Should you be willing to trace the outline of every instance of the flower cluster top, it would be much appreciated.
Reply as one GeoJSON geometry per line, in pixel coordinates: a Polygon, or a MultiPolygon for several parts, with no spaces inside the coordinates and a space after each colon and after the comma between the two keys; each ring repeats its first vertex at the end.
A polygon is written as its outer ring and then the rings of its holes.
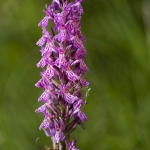
{"type": "Polygon", "coordinates": [[[87,73],[88,68],[84,61],[86,52],[84,45],[85,38],[82,34],[80,29],[82,24],[80,22],[83,11],[81,4],[82,0],[75,0],[72,2],[65,0],[53,0],[51,5],[48,6],[46,4],[46,10],[44,10],[46,15],[38,25],[42,27],[42,36],[36,44],[41,47],[41,52],[42,58],[37,64],[37,68],[42,67],[41,78],[36,84],[36,87],[45,89],[42,94],[38,100],[45,103],[35,111],[38,113],[42,113],[44,115],[44,119],[42,123],[39,128],[45,131],[45,135],[53,137],[52,138],[55,143],[66,142],[69,150],[80,150],[76,146],[76,140],[70,141],[70,133],[76,129],[77,125],[80,125],[84,128],[83,122],[87,120],[87,116],[85,114],[82,110],[82,106],[86,104],[85,98],[82,92],[83,87],[87,87],[89,84],[87,80],[83,76],[87,73]],[[49,19],[54,22],[54,27],[48,28],[49,19]]]}

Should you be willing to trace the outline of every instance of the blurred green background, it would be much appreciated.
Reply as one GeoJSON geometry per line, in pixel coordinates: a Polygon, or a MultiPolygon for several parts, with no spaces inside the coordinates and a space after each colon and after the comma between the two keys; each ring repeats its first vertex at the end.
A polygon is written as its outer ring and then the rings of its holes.
{"type": "MultiPolygon", "coordinates": [[[[90,69],[87,75],[91,89],[88,99],[89,104],[84,109],[89,118],[85,125],[86,129],[82,130],[79,126],[80,136],[78,147],[82,150],[150,150],[150,0],[84,0],[83,4],[84,12],[82,20],[82,31],[87,40],[85,46],[88,51],[86,61],[90,69]]],[[[41,37],[41,28],[37,26],[39,22],[44,16],[43,11],[45,4],[50,4],[52,0],[0,0],[0,71],[0,136],[0,150],[37,150],[35,143],[36,138],[41,137],[38,144],[51,146],[51,140],[47,137],[38,128],[43,118],[41,114],[34,114],[35,109],[41,105],[41,103],[36,102],[42,91],[33,85],[40,79],[40,70],[35,67],[40,58],[39,48],[35,45],[36,41],[41,37]]],[[[77,137],[77,133],[75,130],[74,137],[77,137]]]]}

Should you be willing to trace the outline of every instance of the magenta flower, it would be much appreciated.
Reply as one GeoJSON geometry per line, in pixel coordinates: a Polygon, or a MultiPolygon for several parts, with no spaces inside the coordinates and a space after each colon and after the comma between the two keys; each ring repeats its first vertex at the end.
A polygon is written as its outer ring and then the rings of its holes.
{"type": "Polygon", "coordinates": [[[42,56],[41,60],[37,64],[37,68],[42,67],[41,79],[34,85],[39,88],[43,88],[43,92],[37,101],[42,101],[44,104],[35,111],[38,113],[43,113],[44,119],[39,128],[40,130],[42,129],[48,137],[51,136],[53,144],[54,149],[61,150],[80,150],[76,146],[77,141],[73,140],[71,143],[70,135],[76,128],[79,124],[83,129],[84,127],[83,122],[87,121],[87,117],[81,108],[86,104],[85,97],[81,91],[84,87],[88,87],[89,83],[84,77],[88,69],[84,61],[86,52],[84,45],[85,38],[82,34],[80,29],[82,24],[80,22],[83,11],[81,4],[82,0],[74,0],[74,2],[70,2],[69,0],[53,0],[51,5],[48,6],[46,4],[46,10],[44,10],[46,15],[38,25],[42,27],[42,36],[36,44],[41,47],[40,51],[42,56]],[[50,20],[56,24],[51,29],[51,33],[47,29],[48,24],[50,20]]]}

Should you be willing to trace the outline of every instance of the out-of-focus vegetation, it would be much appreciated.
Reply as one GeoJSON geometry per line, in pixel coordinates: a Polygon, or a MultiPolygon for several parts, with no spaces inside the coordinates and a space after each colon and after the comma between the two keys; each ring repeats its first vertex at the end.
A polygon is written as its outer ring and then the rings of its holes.
{"type": "MultiPolygon", "coordinates": [[[[90,87],[92,88],[88,99],[88,104],[84,109],[88,116],[90,121],[85,124],[86,129],[82,130],[79,126],[80,136],[78,146],[83,150],[150,150],[150,58],[150,0],[84,0],[83,5],[85,11],[82,21],[82,30],[87,39],[85,47],[88,51],[86,61],[90,69],[87,77],[91,84],[90,87]]],[[[37,25],[44,15],[43,10],[46,3],[50,4],[52,0],[0,0],[0,79],[0,150],[37,150],[35,143],[36,137],[41,137],[39,141],[39,145],[51,145],[51,140],[44,135],[43,131],[39,131],[38,128],[43,118],[41,114],[35,114],[34,110],[42,104],[36,101],[42,92],[41,88],[40,90],[33,86],[40,78],[40,69],[36,69],[36,64],[40,58],[39,48],[35,45],[36,41],[41,37],[41,29],[37,25]]],[[[78,137],[77,132],[75,132],[74,137],[78,137]]]]}

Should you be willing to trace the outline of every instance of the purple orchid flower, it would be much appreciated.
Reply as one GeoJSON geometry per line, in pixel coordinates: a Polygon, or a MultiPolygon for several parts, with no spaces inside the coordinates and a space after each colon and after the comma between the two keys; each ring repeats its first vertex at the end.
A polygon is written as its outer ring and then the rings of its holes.
{"type": "Polygon", "coordinates": [[[48,137],[51,136],[53,144],[53,148],[56,150],[80,150],[76,146],[76,140],[71,141],[70,135],[76,128],[79,124],[83,129],[84,127],[83,123],[88,119],[86,115],[83,111],[83,107],[86,103],[85,97],[82,93],[82,89],[85,87],[88,88],[89,83],[84,77],[88,69],[84,61],[86,52],[84,45],[85,38],[81,32],[81,25],[80,21],[83,13],[82,5],[81,4],[82,0],[74,0],[72,3],[68,0],[53,0],[51,5],[48,6],[46,4],[46,9],[44,11],[46,15],[38,25],[42,27],[42,36],[36,44],[41,48],[40,52],[42,57],[40,61],[37,64],[37,68],[41,67],[43,69],[41,73],[41,79],[34,85],[39,88],[43,88],[43,92],[38,100],[45,103],[35,111],[38,113],[43,113],[44,119],[39,128],[43,130],[48,137]],[[50,20],[54,22],[55,26],[51,28],[51,33],[47,29],[48,24],[50,20]]]}

